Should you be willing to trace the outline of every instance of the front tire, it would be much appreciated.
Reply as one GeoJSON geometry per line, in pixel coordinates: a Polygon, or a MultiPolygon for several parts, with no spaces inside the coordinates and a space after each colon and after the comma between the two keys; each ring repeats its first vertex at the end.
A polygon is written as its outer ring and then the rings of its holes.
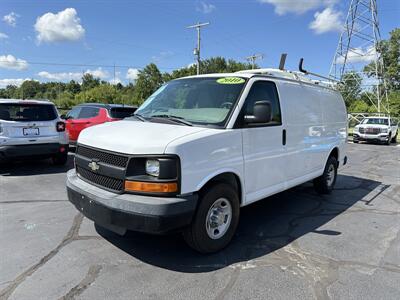
{"type": "Polygon", "coordinates": [[[391,140],[392,143],[396,143],[397,139],[398,132],[396,130],[396,132],[392,139],[391,140]]]}
{"type": "Polygon", "coordinates": [[[211,186],[200,198],[198,208],[191,225],[184,231],[184,238],[187,244],[196,251],[203,253],[211,253],[219,251],[226,247],[233,237],[237,227],[239,219],[240,209],[239,198],[236,191],[229,185],[224,183],[220,183],[211,186]]]}
{"type": "Polygon", "coordinates": [[[332,156],[330,156],[327,162],[323,173],[320,177],[316,178],[313,182],[315,190],[320,194],[330,194],[332,191],[336,181],[337,175],[337,171],[338,163],[336,158],[332,156]]]}

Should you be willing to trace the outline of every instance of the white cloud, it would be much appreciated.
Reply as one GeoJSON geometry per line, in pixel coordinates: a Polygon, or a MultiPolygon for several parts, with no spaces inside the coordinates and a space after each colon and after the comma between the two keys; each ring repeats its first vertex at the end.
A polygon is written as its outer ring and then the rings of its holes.
{"type": "MultiPolygon", "coordinates": [[[[373,46],[366,49],[359,48],[353,49],[352,50],[348,52],[347,61],[345,62],[354,64],[359,63],[368,63],[372,61],[376,58],[377,53],[375,47],[373,46]]],[[[337,63],[342,64],[344,63],[344,57],[338,57],[336,60],[337,63]]]]}
{"type": "Polygon", "coordinates": [[[216,6],[212,4],[208,4],[202,1],[202,2],[199,3],[199,6],[197,6],[196,10],[205,14],[208,14],[212,12],[216,9],[216,6]]]}
{"type": "Polygon", "coordinates": [[[17,18],[21,17],[20,16],[14,12],[12,12],[7,15],[3,16],[3,21],[6,23],[10,26],[15,27],[17,23],[17,18]]]}
{"type": "Polygon", "coordinates": [[[4,39],[8,39],[9,38],[7,34],[0,32],[0,40],[4,39]]]}
{"type": "Polygon", "coordinates": [[[42,71],[37,74],[39,77],[50,80],[57,81],[67,81],[74,80],[80,82],[82,78],[83,74],[84,74],[88,73],[93,75],[94,77],[99,78],[103,80],[109,77],[109,73],[100,68],[93,70],[86,70],[84,73],[80,72],[61,72],[51,73],[46,71],[42,71]]]}
{"type": "Polygon", "coordinates": [[[257,2],[270,4],[275,6],[275,12],[279,15],[283,15],[287,13],[301,14],[306,12],[312,10],[322,7],[330,6],[337,2],[337,0],[302,0],[304,1],[296,0],[259,0],[257,2]]]}
{"type": "Polygon", "coordinates": [[[23,82],[27,80],[32,80],[29,78],[24,78],[26,79],[18,78],[16,79],[0,79],[0,88],[4,88],[10,85],[20,86],[23,82]]]}
{"type": "Polygon", "coordinates": [[[27,61],[20,59],[17,58],[12,55],[1,55],[0,58],[0,68],[10,69],[17,70],[22,70],[27,69],[28,65],[27,61]]]}
{"type": "Polygon", "coordinates": [[[37,32],[37,40],[40,42],[46,42],[69,41],[76,41],[84,37],[85,33],[85,30],[80,23],[80,19],[77,15],[77,11],[73,8],[68,8],[55,14],[49,12],[37,18],[36,22],[34,27],[37,32]]]}
{"type": "Polygon", "coordinates": [[[314,21],[311,22],[309,26],[310,29],[314,30],[315,33],[320,34],[325,33],[331,31],[341,31],[343,26],[342,25],[342,13],[337,11],[336,12],[334,8],[328,7],[321,12],[316,12],[314,15],[314,21]]]}
{"type": "Polygon", "coordinates": [[[42,71],[37,74],[37,75],[42,78],[49,79],[47,80],[62,81],[68,81],[73,80],[77,81],[81,80],[83,74],[81,73],[83,72],[69,72],[51,73],[46,71],[42,71]]]}
{"type": "Polygon", "coordinates": [[[127,70],[126,79],[128,79],[130,81],[136,81],[138,77],[139,74],[139,70],[138,69],[130,68],[127,70]]]}
{"type": "Polygon", "coordinates": [[[94,70],[88,70],[84,73],[88,73],[93,75],[94,77],[102,79],[105,79],[109,77],[109,73],[101,68],[98,68],[94,70]]]}

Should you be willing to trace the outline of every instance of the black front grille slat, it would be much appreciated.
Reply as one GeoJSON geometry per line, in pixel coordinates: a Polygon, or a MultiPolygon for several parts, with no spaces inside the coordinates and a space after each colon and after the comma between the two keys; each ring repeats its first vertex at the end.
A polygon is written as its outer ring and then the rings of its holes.
{"type": "Polygon", "coordinates": [[[78,146],[76,152],[76,154],[87,158],[91,160],[94,159],[107,164],[125,168],[127,166],[128,158],[127,156],[120,155],[101,151],[94,149],[82,146],[78,146]]]}
{"type": "Polygon", "coordinates": [[[78,166],[76,166],[76,170],[79,175],[83,178],[97,185],[117,192],[121,192],[123,189],[123,180],[98,174],[97,174],[86,169],[78,166]]]}

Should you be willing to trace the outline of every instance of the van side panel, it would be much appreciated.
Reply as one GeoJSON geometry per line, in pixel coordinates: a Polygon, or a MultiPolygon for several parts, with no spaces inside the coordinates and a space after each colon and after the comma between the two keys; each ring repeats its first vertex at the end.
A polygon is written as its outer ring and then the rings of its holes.
{"type": "Polygon", "coordinates": [[[326,89],[321,90],[321,100],[324,123],[325,123],[325,129],[323,132],[323,142],[328,149],[328,153],[326,153],[326,159],[332,149],[336,147],[339,149],[339,161],[342,166],[345,154],[346,149],[347,135],[347,113],[345,105],[342,96],[338,92],[326,89]]]}
{"type": "Polygon", "coordinates": [[[286,140],[287,162],[285,166],[286,174],[286,178],[288,182],[301,178],[309,178],[308,174],[315,176],[316,172],[322,174],[322,170],[325,163],[323,159],[327,150],[322,137],[324,128],[323,116],[319,92],[320,88],[315,88],[311,86],[297,82],[284,81],[280,81],[278,85],[279,92],[282,103],[284,122],[286,129],[286,140]]]}

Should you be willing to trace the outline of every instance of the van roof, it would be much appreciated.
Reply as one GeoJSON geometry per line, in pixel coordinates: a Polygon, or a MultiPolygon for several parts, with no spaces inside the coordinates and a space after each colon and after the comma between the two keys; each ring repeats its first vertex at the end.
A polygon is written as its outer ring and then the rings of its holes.
{"type": "Polygon", "coordinates": [[[0,103],[11,104],[19,103],[22,104],[45,104],[50,105],[48,104],[54,105],[54,103],[48,100],[43,100],[25,99],[10,99],[0,98],[0,103]]]}
{"type": "Polygon", "coordinates": [[[271,68],[264,68],[262,69],[258,69],[244,70],[233,73],[219,73],[207,74],[188,76],[182,78],[189,78],[226,77],[240,77],[244,78],[261,77],[259,76],[277,79],[292,81],[296,81],[326,88],[333,89],[337,85],[333,82],[316,80],[310,78],[302,72],[296,71],[283,70],[271,68]]]}

